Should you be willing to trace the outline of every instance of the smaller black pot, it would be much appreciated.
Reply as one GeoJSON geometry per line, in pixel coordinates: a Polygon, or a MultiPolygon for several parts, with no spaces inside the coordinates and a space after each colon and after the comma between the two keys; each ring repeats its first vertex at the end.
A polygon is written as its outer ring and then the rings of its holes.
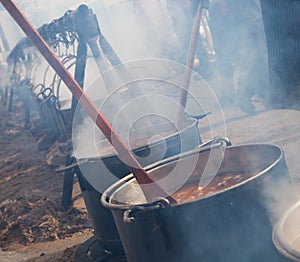
{"type": "MultiPolygon", "coordinates": [[[[78,167],[76,172],[90,220],[92,221],[95,237],[102,247],[112,253],[118,254],[123,252],[122,244],[110,210],[103,207],[100,201],[103,192],[111,185],[130,173],[129,169],[120,159],[117,154],[108,154],[100,157],[80,159],[77,159],[78,167]]],[[[139,162],[144,166],[157,162],[157,161],[192,149],[199,145],[201,142],[198,126],[198,120],[191,118],[184,123],[184,127],[178,132],[173,133],[158,140],[148,145],[144,145],[133,150],[133,153],[139,157],[139,162]]],[[[143,135],[147,130],[140,130],[143,135]]],[[[154,132],[159,132],[158,127],[154,132]]],[[[136,131],[136,136],[140,135],[136,131]]],[[[107,143],[107,141],[102,142],[107,143]]]]}

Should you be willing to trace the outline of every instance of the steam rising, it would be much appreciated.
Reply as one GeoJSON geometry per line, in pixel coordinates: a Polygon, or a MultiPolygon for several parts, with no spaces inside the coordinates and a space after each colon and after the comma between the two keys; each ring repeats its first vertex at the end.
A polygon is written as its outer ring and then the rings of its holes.
{"type": "Polygon", "coordinates": [[[84,4],[88,5],[97,16],[102,33],[106,36],[114,48],[121,57],[123,61],[147,57],[152,57],[162,53],[160,49],[163,49],[162,41],[165,42],[170,39],[171,29],[165,10],[161,10],[154,4],[147,4],[147,12],[146,16],[141,17],[135,7],[132,0],[119,0],[115,1],[107,0],[103,1],[89,0],[83,2],[79,0],[69,1],[52,1],[50,6],[46,0],[28,0],[24,1],[17,0],[16,3],[27,16],[34,26],[38,27],[45,23],[48,23],[54,19],[63,15],[68,10],[75,10],[79,5],[84,4]],[[148,48],[151,47],[152,51],[148,48]]]}
{"type": "MultiPolygon", "coordinates": [[[[187,111],[196,115],[209,112],[213,108],[219,110],[218,105],[219,100],[223,108],[234,103],[240,107],[247,114],[255,114],[252,102],[253,97],[261,101],[266,100],[269,82],[268,75],[266,45],[259,1],[254,1],[248,5],[241,1],[235,1],[226,14],[220,9],[218,1],[211,1],[209,21],[214,39],[214,48],[216,52],[216,60],[208,62],[210,73],[205,77],[212,89],[208,92],[203,92],[203,86],[199,87],[198,91],[202,100],[196,100],[196,111],[189,107],[187,111]]],[[[131,1],[122,0],[112,1],[104,1],[90,0],[84,2],[97,15],[101,30],[123,62],[139,59],[167,56],[173,40],[172,25],[165,9],[157,9],[156,4],[149,4],[145,14],[138,13],[131,1]]],[[[126,86],[122,87],[122,83],[117,81],[112,90],[118,88],[121,94],[114,98],[111,92],[105,88],[95,89],[104,86],[95,64],[89,59],[85,86],[95,86],[87,90],[88,95],[101,106],[104,100],[107,106],[102,108],[107,117],[118,115],[119,119],[124,120],[128,117],[130,125],[123,128],[115,123],[114,127],[120,132],[129,131],[140,118],[136,116],[131,117],[124,106],[129,104],[134,96],[130,94],[126,97],[126,86]],[[111,108],[115,101],[126,98],[115,108],[111,108]]],[[[63,15],[69,9],[75,10],[83,2],[77,0],[67,1],[57,1],[35,0],[16,0],[17,4],[33,24],[37,27],[63,15]]],[[[272,223],[276,223],[283,213],[297,198],[293,191],[289,190],[289,182],[280,180],[265,189],[265,202],[269,209],[272,223]]],[[[73,137],[74,141],[74,148],[79,157],[94,156],[99,153],[95,141],[99,142],[104,137],[99,131],[95,132],[95,126],[90,118],[80,119],[73,137]],[[93,142],[88,144],[86,137],[93,142]]],[[[1,9],[0,24],[7,24],[6,32],[11,48],[22,35],[18,30],[7,30],[14,27],[4,22],[11,20],[7,15],[2,15],[3,11],[1,9]]],[[[172,123],[176,122],[176,114],[179,107],[178,102],[179,94],[171,91],[171,95],[175,97],[171,111],[172,115],[168,114],[161,117],[172,123]]],[[[149,97],[144,96],[142,103],[136,104],[134,109],[137,113],[146,104],[152,104],[153,108],[163,107],[164,103],[159,100],[149,101],[149,97]]],[[[171,68],[167,76],[171,79],[182,77],[183,71],[171,68]]],[[[136,67],[134,71],[139,77],[145,73],[145,68],[136,67]],[[139,70],[143,72],[139,76],[139,70]]],[[[141,90],[148,90],[149,83],[141,83],[141,90]]],[[[225,131],[221,134],[214,134],[212,129],[211,136],[226,135],[225,131]]],[[[182,82],[176,80],[174,86],[181,86],[182,82]]],[[[153,123],[159,126],[160,122],[155,119],[153,123]]],[[[161,75],[167,70],[164,66],[161,75]]],[[[150,83],[151,87],[160,85],[150,83]]],[[[147,74],[158,67],[153,67],[147,74]]],[[[160,90],[154,88],[159,95],[160,90]]],[[[153,111],[159,116],[160,112],[153,111]]],[[[142,116],[149,112],[143,112],[142,116]]],[[[116,119],[110,119],[111,123],[116,119]]],[[[65,100],[70,98],[66,95],[65,100]]],[[[140,94],[151,94],[140,92],[140,94]]],[[[142,125],[146,122],[140,121],[142,125]]]]}
{"type": "MultiPolygon", "coordinates": [[[[216,60],[208,63],[208,68],[201,72],[203,66],[199,68],[199,73],[204,74],[207,70],[211,71],[207,79],[216,93],[223,106],[235,103],[246,113],[253,114],[255,108],[250,104],[253,97],[260,100],[264,100],[266,95],[264,91],[268,89],[268,77],[266,45],[259,1],[254,1],[250,4],[240,3],[230,4],[229,14],[223,14],[218,1],[211,1],[209,9],[210,15],[209,23],[212,30],[216,60]]],[[[36,27],[49,22],[56,18],[61,16],[68,10],[75,9],[81,4],[87,4],[93,11],[97,15],[101,30],[123,62],[138,59],[157,57],[176,59],[176,55],[170,57],[170,51],[176,53],[175,45],[176,40],[173,31],[174,27],[164,1],[159,6],[158,1],[147,1],[147,7],[141,10],[135,6],[134,1],[125,0],[109,1],[99,1],[91,0],[83,2],[79,1],[52,1],[50,6],[45,0],[37,0],[31,1],[15,1],[36,27]]],[[[206,58],[198,57],[200,64],[206,64],[206,58]]]]}
{"type": "Polygon", "coordinates": [[[272,224],[275,225],[281,217],[300,197],[296,194],[296,190],[293,184],[287,175],[283,175],[282,178],[269,184],[266,184],[264,188],[264,198],[263,200],[268,209],[270,219],[272,224]]]}

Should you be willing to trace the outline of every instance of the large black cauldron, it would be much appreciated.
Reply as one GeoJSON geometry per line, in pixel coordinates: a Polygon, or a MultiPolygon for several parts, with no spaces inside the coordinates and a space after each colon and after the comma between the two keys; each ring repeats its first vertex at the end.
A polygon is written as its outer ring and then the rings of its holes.
{"type": "MultiPolygon", "coordinates": [[[[167,199],[159,199],[151,203],[146,203],[144,196],[132,175],[127,176],[107,189],[103,194],[101,201],[103,205],[112,211],[125,251],[128,261],[134,262],[173,261],[184,261],[227,262],[280,261],[281,258],[272,243],[272,228],[264,202],[266,195],[266,188],[272,187],[281,179],[289,179],[288,172],[282,150],[278,146],[265,144],[248,144],[250,145],[230,146],[225,149],[217,148],[200,153],[193,151],[188,154],[184,154],[180,159],[172,160],[148,171],[153,178],[160,178],[176,168],[177,163],[189,165],[196,160],[196,165],[187,183],[198,183],[201,176],[215,153],[224,155],[216,175],[221,179],[224,174],[238,174],[246,177],[242,181],[230,184],[226,187],[207,196],[172,206],[168,205],[167,199]]],[[[169,189],[173,187],[171,182],[169,189]]]]}
{"type": "MultiPolygon", "coordinates": [[[[89,217],[92,222],[94,230],[94,235],[101,247],[112,253],[117,254],[123,252],[122,244],[118,233],[110,210],[103,207],[100,201],[102,194],[107,188],[117,181],[130,173],[129,169],[119,158],[116,154],[108,154],[97,158],[77,159],[78,167],[76,171],[83,196],[87,209],[89,217]]],[[[201,140],[198,128],[198,121],[195,119],[186,120],[184,127],[178,132],[170,134],[152,143],[134,149],[133,152],[138,158],[141,164],[144,166],[179,153],[191,150],[201,143],[201,140]]],[[[159,134],[161,127],[157,127],[153,132],[159,134]]],[[[142,134],[149,132],[144,130],[140,130],[142,134]]],[[[140,135],[132,133],[131,135],[138,137],[140,135]]]]}

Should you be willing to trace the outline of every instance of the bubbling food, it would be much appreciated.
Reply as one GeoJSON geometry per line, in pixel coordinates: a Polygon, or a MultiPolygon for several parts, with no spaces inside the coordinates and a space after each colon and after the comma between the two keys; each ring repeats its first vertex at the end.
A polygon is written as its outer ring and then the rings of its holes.
{"type": "Polygon", "coordinates": [[[172,194],[172,197],[175,198],[178,204],[187,202],[206,197],[210,196],[229,188],[234,186],[252,177],[256,173],[236,172],[225,172],[227,173],[219,174],[214,177],[212,181],[208,185],[204,187],[199,187],[199,181],[189,182],[176,192],[172,194]]]}

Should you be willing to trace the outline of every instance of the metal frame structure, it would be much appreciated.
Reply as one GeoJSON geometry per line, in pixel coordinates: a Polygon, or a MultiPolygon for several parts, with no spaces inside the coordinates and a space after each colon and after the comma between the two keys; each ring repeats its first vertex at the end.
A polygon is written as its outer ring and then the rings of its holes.
{"type": "MultiPolygon", "coordinates": [[[[74,78],[83,89],[85,76],[88,46],[90,48],[93,57],[101,74],[110,68],[118,65],[116,69],[121,78],[126,80],[130,79],[130,75],[116,53],[107,40],[102,34],[100,28],[97,18],[93,11],[85,5],[81,5],[75,10],[69,10],[61,17],[52,21],[51,23],[43,25],[37,29],[40,34],[57,55],[63,64],[65,64],[68,70],[75,66],[74,78]]],[[[46,79],[51,78],[52,70],[47,63],[44,72],[43,79],[37,82],[36,80],[37,68],[44,62],[30,40],[27,37],[20,40],[10,53],[7,59],[10,78],[8,111],[11,111],[15,91],[22,94],[23,99],[25,106],[25,126],[29,126],[30,118],[31,99],[39,105],[41,116],[46,119],[51,126],[52,132],[63,140],[67,140],[71,133],[71,127],[72,119],[77,105],[77,101],[73,96],[71,110],[61,110],[59,94],[61,79],[55,71],[51,82],[47,83],[46,79]]],[[[106,89],[112,91],[113,85],[113,81],[107,76],[102,75],[106,89]]]]}

